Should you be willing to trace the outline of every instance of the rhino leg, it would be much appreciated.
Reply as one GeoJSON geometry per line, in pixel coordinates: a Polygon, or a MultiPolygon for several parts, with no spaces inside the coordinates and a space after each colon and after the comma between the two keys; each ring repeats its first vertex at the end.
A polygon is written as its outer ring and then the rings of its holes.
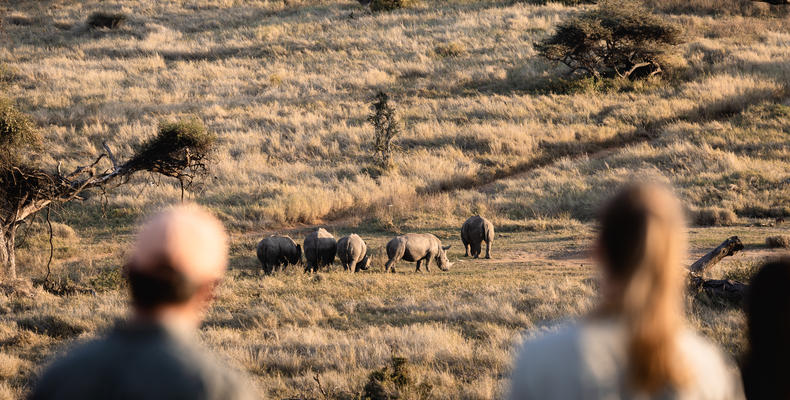
{"type": "Polygon", "coordinates": [[[421,259],[416,261],[416,268],[415,272],[420,272],[421,268],[421,264],[422,260],[421,259]]]}
{"type": "Polygon", "coordinates": [[[424,264],[426,271],[426,272],[430,272],[430,265],[431,257],[429,257],[425,259],[425,264],[424,264]]]}
{"type": "Polygon", "coordinates": [[[465,252],[464,258],[465,257],[469,257],[469,244],[463,236],[462,237],[462,242],[464,246],[465,252]]]}
{"type": "Polygon", "coordinates": [[[355,272],[356,272],[356,268],[357,262],[355,261],[351,261],[348,265],[348,272],[352,273],[355,272]]]}
{"type": "Polygon", "coordinates": [[[405,245],[398,247],[390,257],[385,266],[385,272],[389,272],[392,268],[392,272],[396,272],[394,266],[403,256],[405,252],[405,245]]]}
{"type": "Polygon", "coordinates": [[[486,242],[486,253],[485,257],[486,259],[490,259],[491,258],[490,254],[491,242],[492,241],[488,240],[486,242]]]}

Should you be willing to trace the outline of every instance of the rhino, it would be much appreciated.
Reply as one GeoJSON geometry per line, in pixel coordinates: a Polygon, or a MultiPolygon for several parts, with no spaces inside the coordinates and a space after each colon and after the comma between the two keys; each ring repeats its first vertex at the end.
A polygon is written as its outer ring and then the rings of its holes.
{"type": "Polygon", "coordinates": [[[304,241],[304,251],[306,262],[305,272],[316,272],[322,266],[333,264],[337,248],[337,243],[332,234],[331,234],[323,228],[320,228],[307,235],[304,241]]]}
{"type": "Polygon", "coordinates": [[[485,240],[486,246],[486,250],[485,259],[491,259],[490,250],[494,235],[494,227],[492,223],[485,218],[478,215],[474,215],[465,221],[461,229],[461,239],[463,243],[465,251],[465,257],[469,257],[471,252],[471,257],[478,258],[481,252],[481,243],[485,240]]]}
{"type": "Polygon", "coordinates": [[[257,256],[262,266],[264,273],[268,275],[277,270],[284,269],[289,265],[293,265],[297,264],[301,261],[302,251],[301,246],[288,236],[270,236],[261,240],[257,246],[257,256]]]}
{"type": "Polygon", "coordinates": [[[386,248],[389,259],[385,266],[385,272],[395,271],[394,265],[401,259],[412,262],[416,262],[416,270],[418,273],[424,260],[426,271],[430,272],[429,267],[431,259],[435,259],[439,268],[445,272],[453,265],[449,261],[446,255],[446,251],[450,246],[443,246],[438,238],[431,234],[421,234],[411,233],[404,235],[395,237],[388,242],[386,248]]]}
{"type": "Polygon", "coordinates": [[[346,271],[354,272],[358,272],[361,270],[368,270],[370,261],[365,242],[356,234],[352,234],[338,240],[337,245],[337,256],[346,271]]]}

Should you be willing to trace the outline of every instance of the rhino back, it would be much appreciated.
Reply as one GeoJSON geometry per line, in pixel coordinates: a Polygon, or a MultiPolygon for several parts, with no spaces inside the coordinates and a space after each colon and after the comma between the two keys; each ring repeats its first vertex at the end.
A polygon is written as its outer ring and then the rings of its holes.
{"type": "Polygon", "coordinates": [[[406,249],[404,259],[414,258],[409,261],[415,261],[422,258],[429,253],[433,251],[435,247],[438,247],[438,238],[431,234],[419,234],[411,233],[405,235],[406,243],[406,249]]]}

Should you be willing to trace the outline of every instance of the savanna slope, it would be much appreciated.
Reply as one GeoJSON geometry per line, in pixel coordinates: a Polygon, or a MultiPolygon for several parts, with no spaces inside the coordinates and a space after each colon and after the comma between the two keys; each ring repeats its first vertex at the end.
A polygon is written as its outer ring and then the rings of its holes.
{"type": "MultiPolygon", "coordinates": [[[[15,1],[4,5],[0,77],[3,92],[40,124],[50,153],[42,161],[53,168],[65,158],[64,170],[92,159],[106,140],[120,155],[154,133],[158,120],[198,116],[221,138],[211,176],[187,196],[215,210],[234,234],[232,271],[202,332],[203,340],[252,374],[261,392],[276,397],[323,397],[312,377],[318,376],[329,397],[351,397],[362,390],[371,371],[383,367],[394,352],[414,362],[414,396],[441,398],[494,398],[501,395],[516,334],[589,309],[596,293],[591,270],[578,252],[591,237],[589,222],[598,203],[620,183],[635,176],[661,178],[676,185],[696,222],[734,224],[728,228],[695,228],[691,238],[697,252],[732,234],[741,234],[755,257],[727,261],[715,275],[745,277],[764,254],[764,235],[782,233],[780,228],[749,227],[790,215],[790,115],[786,84],[790,79],[790,20],[779,11],[751,2],[655,2],[656,10],[685,29],[687,39],[672,58],[672,70],[659,81],[564,84],[556,79],[565,71],[536,57],[531,44],[549,35],[559,21],[586,8],[506,2],[425,2],[407,10],[370,15],[353,2],[191,1],[15,1]],[[339,220],[338,234],[360,229],[377,249],[394,232],[426,229],[457,245],[450,258],[459,256],[456,228],[471,213],[485,213],[500,229],[499,262],[464,262],[447,274],[322,274],[318,279],[292,272],[265,279],[250,273],[255,267],[253,246],[264,232],[339,220]],[[369,172],[371,129],[366,120],[371,97],[381,88],[392,95],[404,128],[393,170],[379,178],[369,172]],[[98,9],[124,12],[130,19],[118,30],[86,31],[83,21],[98,9]]],[[[0,397],[23,396],[40,365],[64,343],[93,337],[123,315],[125,297],[117,269],[138,218],[180,198],[177,185],[143,178],[105,194],[98,193],[55,213],[55,276],[95,287],[99,295],[54,296],[33,288],[34,297],[0,294],[0,397]]],[[[737,309],[690,299],[691,322],[736,355],[742,350],[742,315],[737,309]]],[[[19,253],[20,275],[43,276],[47,258],[47,237],[40,220],[24,231],[19,253]]]]}

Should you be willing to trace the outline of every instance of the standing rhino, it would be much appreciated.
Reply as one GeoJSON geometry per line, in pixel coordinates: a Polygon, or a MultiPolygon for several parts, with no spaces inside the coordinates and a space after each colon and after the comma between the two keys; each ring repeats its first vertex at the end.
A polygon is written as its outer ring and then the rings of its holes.
{"type": "Polygon", "coordinates": [[[486,241],[486,253],[485,258],[490,260],[490,250],[494,235],[494,227],[492,223],[481,216],[475,215],[465,221],[461,229],[461,239],[463,243],[466,257],[470,256],[470,249],[472,257],[478,258],[481,252],[481,242],[486,241]]]}
{"type": "Polygon", "coordinates": [[[257,248],[257,256],[262,266],[263,270],[267,275],[271,274],[274,270],[284,269],[288,265],[295,265],[301,261],[302,250],[300,245],[296,244],[294,240],[286,236],[271,236],[265,238],[258,243],[257,248]]]}
{"type": "Polygon", "coordinates": [[[364,241],[356,234],[352,234],[338,240],[337,245],[337,256],[346,271],[357,272],[361,270],[367,270],[369,267],[369,256],[367,252],[367,247],[364,241]]]}
{"type": "Polygon", "coordinates": [[[435,236],[431,234],[419,234],[412,233],[396,237],[389,241],[386,248],[389,259],[385,266],[385,271],[394,270],[394,265],[401,259],[412,262],[416,262],[416,271],[420,271],[422,261],[425,261],[425,265],[426,271],[430,272],[429,267],[431,259],[435,259],[439,268],[446,272],[452,265],[447,258],[446,251],[450,246],[442,246],[440,240],[435,236]]]}
{"type": "Polygon", "coordinates": [[[323,228],[320,228],[307,235],[304,241],[304,250],[306,262],[305,272],[316,272],[319,267],[332,264],[336,253],[337,243],[332,234],[331,234],[323,228]]]}

